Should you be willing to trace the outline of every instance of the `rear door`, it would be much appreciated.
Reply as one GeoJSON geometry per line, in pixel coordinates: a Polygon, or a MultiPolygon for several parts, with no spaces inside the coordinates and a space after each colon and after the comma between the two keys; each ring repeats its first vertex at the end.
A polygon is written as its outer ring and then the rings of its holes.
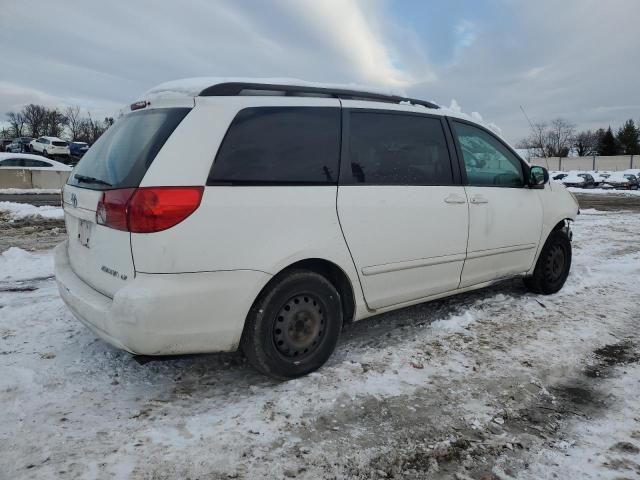
{"type": "Polygon", "coordinates": [[[63,192],[63,203],[67,231],[69,239],[68,248],[71,267],[77,275],[99,292],[111,297],[123,286],[134,278],[135,270],[131,250],[130,232],[96,224],[96,210],[105,190],[136,189],[159,151],[177,126],[189,112],[190,108],[156,108],[128,114],[121,118],[99,138],[73,171],[63,192]]]}
{"type": "Polygon", "coordinates": [[[461,162],[463,178],[467,181],[465,188],[469,202],[469,236],[466,260],[462,274],[461,288],[524,272],[532,266],[542,230],[543,212],[538,192],[526,186],[525,177],[528,167],[501,140],[487,130],[469,122],[451,119],[450,122],[461,162]]]}
{"type": "MultiPolygon", "coordinates": [[[[468,208],[465,192],[450,156],[451,143],[443,120],[437,116],[401,111],[343,108],[343,142],[340,181],[337,204],[340,222],[360,278],[367,304],[372,310],[411,301],[458,288],[466,250],[468,222],[468,208]]],[[[344,107],[359,104],[345,100],[344,107]]]]}

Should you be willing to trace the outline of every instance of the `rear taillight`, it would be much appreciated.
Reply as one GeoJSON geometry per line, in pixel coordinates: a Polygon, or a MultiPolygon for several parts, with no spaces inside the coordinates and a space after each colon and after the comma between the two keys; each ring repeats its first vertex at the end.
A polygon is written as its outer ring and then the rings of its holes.
{"type": "Polygon", "coordinates": [[[128,231],[127,209],[129,201],[136,190],[135,188],[110,190],[104,192],[96,210],[96,223],[118,230],[128,231]]]}
{"type": "Polygon", "coordinates": [[[143,187],[135,189],[122,189],[105,191],[99,204],[96,213],[97,223],[111,228],[138,233],[150,233],[162,231],[171,228],[184,220],[194,212],[200,205],[204,188],[200,186],[193,187],[143,187]]]}

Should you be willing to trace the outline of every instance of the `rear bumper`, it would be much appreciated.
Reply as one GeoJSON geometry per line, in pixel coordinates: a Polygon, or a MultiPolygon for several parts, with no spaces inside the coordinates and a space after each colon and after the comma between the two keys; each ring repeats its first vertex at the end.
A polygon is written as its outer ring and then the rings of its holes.
{"type": "Polygon", "coordinates": [[[101,338],[116,347],[135,354],[156,355],[233,351],[238,347],[246,316],[255,298],[271,276],[263,272],[247,270],[173,274],[137,274],[135,279],[119,290],[112,299],[95,290],[75,274],[70,266],[66,242],[55,248],[55,273],[60,295],[74,316],[101,338]]]}

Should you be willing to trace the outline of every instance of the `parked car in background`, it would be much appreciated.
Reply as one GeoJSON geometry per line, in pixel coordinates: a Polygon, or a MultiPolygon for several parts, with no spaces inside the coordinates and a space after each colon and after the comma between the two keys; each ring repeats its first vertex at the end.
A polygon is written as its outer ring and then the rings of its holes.
{"type": "Polygon", "coordinates": [[[605,184],[606,177],[602,176],[599,172],[595,171],[587,171],[586,173],[590,175],[593,179],[595,187],[602,188],[605,184]]]}
{"type": "Polygon", "coordinates": [[[521,275],[530,291],[549,295],[562,289],[571,265],[570,223],[578,212],[578,203],[562,185],[551,183],[544,167],[527,165],[496,132],[425,101],[367,92],[317,86],[194,79],[162,85],[143,98],[105,132],[74,169],[62,193],[68,239],[55,249],[55,271],[60,295],[79,320],[107,342],[133,353],[155,355],[231,351],[241,348],[251,364],[263,373],[282,379],[298,377],[320,368],[335,349],[344,324],[380,313],[490,285],[499,279],[521,275]],[[277,90],[284,96],[263,95],[277,90]],[[190,161],[175,162],[182,155],[190,161]]]}
{"type": "Polygon", "coordinates": [[[85,142],[74,141],[69,143],[70,156],[77,158],[82,158],[86,152],[89,148],[89,145],[85,142]]]}
{"type": "Polygon", "coordinates": [[[593,188],[597,185],[596,184],[594,177],[589,173],[585,172],[584,172],[577,173],[578,176],[583,178],[585,181],[582,186],[582,188],[593,188]]]}
{"type": "Polygon", "coordinates": [[[43,169],[67,172],[73,170],[69,166],[57,161],[37,155],[30,154],[8,153],[0,153],[0,169],[43,169]]]}
{"type": "Polygon", "coordinates": [[[637,190],[639,186],[638,178],[634,175],[629,173],[621,172],[614,172],[607,178],[606,183],[617,189],[630,189],[637,190]]]}
{"type": "Polygon", "coordinates": [[[7,147],[12,143],[12,139],[1,139],[0,142],[0,152],[5,152],[7,147]]]}
{"type": "Polygon", "coordinates": [[[32,152],[41,153],[45,156],[58,156],[69,157],[70,154],[69,143],[57,137],[53,137],[43,136],[30,142],[31,150],[32,152]]]}
{"type": "Polygon", "coordinates": [[[554,174],[552,177],[553,180],[561,180],[567,176],[569,174],[565,172],[554,172],[554,174]]]}
{"type": "Polygon", "coordinates": [[[583,188],[586,182],[585,178],[584,178],[576,173],[569,173],[560,180],[566,187],[572,187],[583,188]]]}
{"type": "Polygon", "coordinates": [[[17,137],[19,138],[14,138],[12,142],[6,147],[5,151],[15,153],[25,153],[30,151],[30,142],[34,139],[31,137],[17,137]]]}

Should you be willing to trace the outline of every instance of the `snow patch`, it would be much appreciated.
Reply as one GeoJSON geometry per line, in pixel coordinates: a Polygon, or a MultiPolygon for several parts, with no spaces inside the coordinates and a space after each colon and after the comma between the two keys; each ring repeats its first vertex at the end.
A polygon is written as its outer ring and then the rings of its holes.
{"type": "Polygon", "coordinates": [[[567,189],[571,192],[575,193],[586,194],[614,195],[629,196],[640,196],[640,190],[615,190],[599,188],[587,189],[575,187],[568,187],[567,189]]]}
{"type": "Polygon", "coordinates": [[[16,195],[17,194],[61,194],[61,189],[56,189],[34,188],[29,189],[9,188],[0,189],[0,194],[16,195]]]}
{"type": "Polygon", "coordinates": [[[9,281],[21,281],[38,278],[47,277],[53,275],[53,259],[51,251],[44,253],[31,253],[16,247],[11,247],[0,255],[0,282],[9,281]]]}
{"type": "Polygon", "coordinates": [[[0,204],[0,211],[4,211],[9,212],[10,217],[13,219],[20,219],[32,216],[39,216],[44,218],[57,219],[61,219],[65,216],[62,207],[54,206],[35,206],[30,204],[2,201],[0,204]]]}
{"type": "Polygon", "coordinates": [[[341,89],[352,90],[389,95],[406,96],[405,92],[401,90],[386,88],[365,86],[352,83],[345,84],[313,82],[292,78],[281,77],[277,78],[226,77],[194,77],[165,82],[150,89],[141,96],[142,100],[151,97],[177,95],[198,96],[201,91],[211,86],[226,83],[254,83],[278,85],[287,85],[307,87],[341,89]]]}

